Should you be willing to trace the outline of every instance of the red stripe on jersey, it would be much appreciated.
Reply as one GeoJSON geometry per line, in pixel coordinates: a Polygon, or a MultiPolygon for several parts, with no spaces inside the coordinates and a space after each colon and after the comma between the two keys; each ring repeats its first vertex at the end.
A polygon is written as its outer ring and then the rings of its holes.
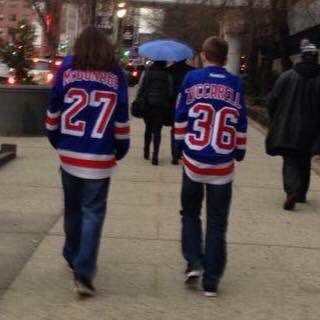
{"type": "Polygon", "coordinates": [[[47,124],[54,126],[54,125],[58,125],[60,120],[60,119],[59,117],[55,118],[52,118],[47,116],[45,122],[47,124]]]}
{"type": "Polygon", "coordinates": [[[60,155],[61,160],[65,163],[71,165],[81,167],[88,168],[105,169],[110,168],[116,165],[116,161],[115,159],[109,160],[90,160],[74,158],[66,156],[60,155]]]}
{"type": "Polygon", "coordinates": [[[115,135],[116,134],[129,134],[130,130],[129,126],[127,127],[114,127],[113,131],[115,135]]]}
{"type": "Polygon", "coordinates": [[[243,137],[237,137],[236,142],[237,145],[245,145],[247,141],[247,138],[243,137]]]}
{"type": "Polygon", "coordinates": [[[186,132],[186,128],[179,128],[175,127],[174,130],[174,134],[178,134],[177,135],[181,134],[185,134],[186,132]]]}
{"type": "Polygon", "coordinates": [[[183,158],[183,162],[186,167],[191,171],[197,174],[201,175],[205,175],[222,176],[228,175],[232,173],[234,169],[234,163],[233,163],[228,166],[224,168],[201,168],[196,166],[190,162],[184,157],[183,158]]]}

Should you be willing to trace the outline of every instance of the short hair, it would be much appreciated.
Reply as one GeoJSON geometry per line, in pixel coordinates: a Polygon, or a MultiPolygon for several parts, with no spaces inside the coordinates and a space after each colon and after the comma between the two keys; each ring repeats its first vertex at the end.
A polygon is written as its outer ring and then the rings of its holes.
{"type": "Polygon", "coordinates": [[[214,62],[220,65],[224,65],[226,61],[229,47],[227,42],[224,40],[215,36],[211,36],[204,41],[202,46],[202,50],[207,60],[211,62],[214,62]]]}
{"type": "Polygon", "coordinates": [[[75,41],[74,50],[74,58],[73,62],[76,69],[85,70],[92,70],[107,71],[111,69],[116,62],[115,57],[115,51],[113,46],[110,41],[102,31],[92,26],[85,28],[75,41]]]}

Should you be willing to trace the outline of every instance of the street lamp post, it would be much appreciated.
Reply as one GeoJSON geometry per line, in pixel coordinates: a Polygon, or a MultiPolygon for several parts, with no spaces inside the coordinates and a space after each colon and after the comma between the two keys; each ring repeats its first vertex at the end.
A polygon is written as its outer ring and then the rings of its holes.
{"type": "Polygon", "coordinates": [[[121,47],[123,28],[123,20],[127,13],[126,4],[125,2],[120,2],[122,3],[118,3],[117,8],[116,14],[117,18],[117,28],[116,41],[119,49],[121,47]]]}

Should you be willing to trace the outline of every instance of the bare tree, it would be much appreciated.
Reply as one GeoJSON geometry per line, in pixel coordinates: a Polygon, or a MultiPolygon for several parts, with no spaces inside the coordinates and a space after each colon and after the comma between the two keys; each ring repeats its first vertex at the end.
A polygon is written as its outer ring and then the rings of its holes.
{"type": "Polygon", "coordinates": [[[50,57],[55,57],[59,43],[60,38],[61,16],[61,12],[63,0],[29,0],[36,12],[44,34],[48,47],[50,57]]]}
{"type": "Polygon", "coordinates": [[[94,25],[96,16],[97,6],[100,3],[107,3],[113,0],[26,0],[31,4],[35,10],[37,14],[40,23],[48,46],[49,55],[53,57],[55,56],[59,45],[61,26],[61,22],[62,10],[63,4],[67,3],[71,3],[78,6],[79,8],[83,7],[85,12],[90,14],[85,16],[87,18],[84,24],[94,25]]]}

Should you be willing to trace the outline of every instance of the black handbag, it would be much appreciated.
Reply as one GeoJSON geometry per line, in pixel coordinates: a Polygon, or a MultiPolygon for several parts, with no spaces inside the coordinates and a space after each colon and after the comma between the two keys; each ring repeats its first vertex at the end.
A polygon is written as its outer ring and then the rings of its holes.
{"type": "Polygon", "coordinates": [[[145,113],[145,99],[141,97],[134,100],[131,105],[131,113],[133,117],[139,118],[143,118],[143,117],[145,113]]]}

